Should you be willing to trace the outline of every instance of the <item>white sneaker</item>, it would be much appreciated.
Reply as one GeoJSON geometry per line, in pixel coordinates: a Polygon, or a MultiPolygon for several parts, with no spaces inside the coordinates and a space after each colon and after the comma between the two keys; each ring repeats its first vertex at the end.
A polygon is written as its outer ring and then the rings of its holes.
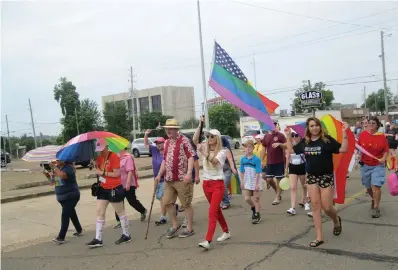
{"type": "Polygon", "coordinates": [[[307,216],[311,218],[313,218],[313,216],[312,212],[307,212],[307,216]]]}
{"type": "Polygon", "coordinates": [[[310,209],[310,204],[309,203],[305,203],[305,211],[310,211],[311,207],[310,209]]]}
{"type": "Polygon", "coordinates": [[[231,236],[230,232],[226,233],[224,232],[218,239],[217,237],[217,242],[222,242],[230,238],[231,236]]]}
{"type": "Polygon", "coordinates": [[[198,244],[198,246],[203,248],[207,250],[208,250],[213,246],[206,240],[198,244]]]}
{"type": "Polygon", "coordinates": [[[287,214],[288,213],[292,215],[296,215],[296,210],[293,208],[291,208],[287,210],[287,214]]]}

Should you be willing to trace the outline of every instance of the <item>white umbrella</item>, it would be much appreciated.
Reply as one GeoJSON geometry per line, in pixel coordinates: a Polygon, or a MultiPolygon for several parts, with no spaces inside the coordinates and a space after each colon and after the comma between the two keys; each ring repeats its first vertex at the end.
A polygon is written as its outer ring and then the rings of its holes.
{"type": "Polygon", "coordinates": [[[56,159],[56,155],[58,151],[62,148],[62,145],[47,145],[49,146],[40,147],[30,151],[27,154],[26,152],[25,156],[21,159],[28,162],[34,162],[51,161],[56,159]]]}

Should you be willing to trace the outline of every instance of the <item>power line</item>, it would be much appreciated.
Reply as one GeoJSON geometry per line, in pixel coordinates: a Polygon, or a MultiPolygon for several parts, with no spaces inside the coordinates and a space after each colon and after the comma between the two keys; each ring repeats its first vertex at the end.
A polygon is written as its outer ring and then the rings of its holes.
{"type": "MultiPolygon", "coordinates": [[[[390,30],[389,28],[380,28],[370,25],[364,25],[347,22],[340,21],[336,20],[333,20],[322,18],[312,16],[301,14],[285,11],[280,10],[266,7],[262,6],[253,5],[253,4],[246,3],[235,1],[230,1],[232,2],[243,5],[267,10],[280,13],[296,16],[301,17],[305,17],[305,18],[318,20],[330,22],[340,24],[351,25],[361,27],[371,28],[381,30],[379,29],[390,30]]],[[[392,30],[395,31],[397,30],[392,30]]]]}

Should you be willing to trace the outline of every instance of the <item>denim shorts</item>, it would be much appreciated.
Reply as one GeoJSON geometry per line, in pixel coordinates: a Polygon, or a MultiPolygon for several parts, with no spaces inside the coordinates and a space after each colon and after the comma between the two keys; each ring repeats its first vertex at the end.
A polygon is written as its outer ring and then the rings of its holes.
{"type": "Polygon", "coordinates": [[[367,189],[369,189],[373,186],[382,187],[385,182],[385,169],[384,165],[370,166],[369,166],[365,164],[360,166],[360,171],[362,183],[367,189]]]}
{"type": "Polygon", "coordinates": [[[156,198],[157,200],[161,200],[162,196],[163,198],[164,190],[164,181],[163,181],[159,183],[158,182],[156,189],[156,198]]]}

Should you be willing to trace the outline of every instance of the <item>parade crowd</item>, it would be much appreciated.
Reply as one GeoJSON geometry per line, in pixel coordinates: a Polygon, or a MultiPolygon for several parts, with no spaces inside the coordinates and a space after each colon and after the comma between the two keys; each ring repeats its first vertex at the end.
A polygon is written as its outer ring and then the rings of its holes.
{"type": "MultiPolygon", "coordinates": [[[[261,208],[260,197],[264,188],[273,188],[275,195],[272,205],[277,206],[282,199],[283,192],[279,184],[282,179],[288,176],[290,180],[290,208],[286,211],[288,215],[296,215],[298,205],[313,219],[316,231],[316,238],[309,243],[309,247],[316,247],[324,243],[322,225],[322,210],[333,222],[332,234],[338,236],[343,232],[343,221],[336,211],[333,200],[335,183],[333,169],[333,154],[346,153],[348,146],[347,131],[350,127],[344,122],[342,129],[343,135],[341,144],[326,133],[319,119],[313,117],[307,118],[305,136],[301,137],[288,127],[282,133],[277,122],[274,123],[276,128],[263,136],[259,135],[244,144],[245,155],[241,158],[239,166],[236,165],[228,140],[222,138],[220,132],[214,129],[202,133],[204,119],[202,116],[199,126],[192,139],[185,136],[179,132],[179,125],[176,119],[168,119],[163,127],[167,135],[167,139],[159,137],[150,145],[148,137],[152,130],[146,130],[144,139],[145,145],[152,152],[152,164],[154,176],[154,195],[161,205],[160,218],[155,221],[155,226],[170,225],[166,232],[166,238],[186,238],[196,233],[193,227],[194,211],[192,204],[194,186],[202,182],[204,194],[209,204],[207,231],[202,242],[197,245],[206,250],[211,249],[217,223],[221,225],[222,233],[215,241],[222,242],[232,238],[228,223],[223,214],[230,206],[232,197],[229,189],[231,178],[238,174],[244,199],[251,211],[251,223],[255,225],[261,223],[261,208]],[[297,205],[297,188],[299,181],[302,187],[301,197],[297,205]],[[177,218],[178,212],[183,212],[185,217],[183,222],[179,223],[177,218]],[[202,178],[199,175],[199,157],[203,160],[202,178]]],[[[130,243],[129,222],[125,210],[124,199],[141,215],[141,222],[147,219],[148,211],[137,198],[138,174],[132,155],[125,149],[118,153],[111,152],[105,140],[100,138],[96,143],[96,150],[99,154],[95,161],[99,184],[93,186],[92,192],[96,199],[96,212],[97,216],[95,237],[86,245],[91,248],[103,246],[103,234],[105,223],[105,214],[109,203],[115,212],[116,222],[115,229],[120,228],[122,232],[121,236],[114,244],[130,243]]],[[[385,164],[389,153],[395,157],[398,136],[395,127],[387,123],[384,132],[378,132],[381,124],[377,117],[370,117],[358,122],[353,130],[359,146],[367,151],[357,151],[355,155],[360,168],[361,180],[371,198],[372,219],[380,217],[381,188],[385,182],[385,164]]],[[[64,243],[70,219],[77,231],[72,235],[80,237],[83,233],[75,208],[79,201],[80,195],[73,164],[57,160],[52,163],[54,176],[46,172],[46,177],[56,180],[55,192],[57,200],[62,205],[61,229],[54,241],[59,244],[64,243]]]]}

